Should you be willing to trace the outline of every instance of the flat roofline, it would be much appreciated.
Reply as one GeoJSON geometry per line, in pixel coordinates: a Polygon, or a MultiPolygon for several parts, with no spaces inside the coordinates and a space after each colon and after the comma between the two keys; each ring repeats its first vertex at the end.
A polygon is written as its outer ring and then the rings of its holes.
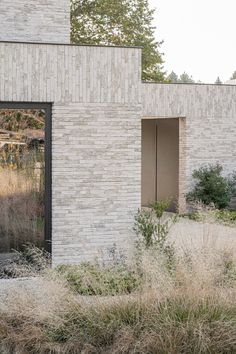
{"type": "Polygon", "coordinates": [[[206,86],[223,87],[227,86],[234,87],[236,86],[236,84],[221,84],[205,83],[172,83],[162,82],[158,82],[142,81],[142,84],[146,84],[163,85],[180,85],[197,86],[206,86]]]}
{"type": "Polygon", "coordinates": [[[144,47],[140,46],[129,46],[113,45],[109,45],[91,44],[82,44],[64,43],[54,43],[44,42],[26,41],[14,41],[4,40],[0,40],[0,43],[19,44],[24,44],[43,45],[65,46],[76,47],[96,47],[113,48],[136,49],[141,49],[144,47]]]}

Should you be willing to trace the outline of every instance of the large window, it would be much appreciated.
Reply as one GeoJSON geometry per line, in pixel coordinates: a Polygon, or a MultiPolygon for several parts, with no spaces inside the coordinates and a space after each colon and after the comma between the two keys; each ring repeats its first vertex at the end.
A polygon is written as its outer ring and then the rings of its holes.
{"type": "Polygon", "coordinates": [[[51,159],[51,131],[50,127],[51,115],[51,109],[50,105],[0,103],[0,253],[9,253],[13,250],[19,250],[26,244],[33,244],[39,247],[45,247],[50,251],[51,225],[51,169],[50,165],[51,159]]]}

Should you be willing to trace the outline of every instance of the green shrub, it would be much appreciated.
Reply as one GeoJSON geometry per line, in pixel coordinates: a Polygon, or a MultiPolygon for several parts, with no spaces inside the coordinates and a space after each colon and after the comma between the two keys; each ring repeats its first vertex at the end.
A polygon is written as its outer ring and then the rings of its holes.
{"type": "Polygon", "coordinates": [[[140,253],[142,253],[143,249],[151,249],[160,253],[165,257],[168,270],[172,270],[174,266],[174,252],[173,245],[170,244],[167,239],[170,229],[172,225],[176,220],[176,216],[172,217],[163,218],[163,214],[165,210],[169,207],[169,202],[163,201],[152,203],[151,209],[139,210],[135,217],[134,230],[138,236],[136,261],[138,262],[138,258],[140,253]]]}
{"type": "Polygon", "coordinates": [[[135,231],[137,235],[142,237],[142,241],[145,247],[145,248],[149,248],[153,246],[155,242],[155,237],[157,229],[157,226],[154,220],[152,211],[150,210],[139,210],[135,217],[134,231],[135,231]]]}
{"type": "Polygon", "coordinates": [[[229,226],[236,226],[236,211],[225,209],[221,210],[213,209],[212,210],[200,211],[196,211],[191,213],[181,214],[180,217],[188,218],[188,219],[200,222],[207,222],[212,223],[223,224],[229,226]]]}
{"type": "Polygon", "coordinates": [[[156,201],[151,204],[150,206],[155,213],[156,216],[159,220],[162,217],[164,212],[167,211],[170,206],[170,201],[166,200],[159,200],[161,201],[156,201]]]}
{"type": "Polygon", "coordinates": [[[233,172],[233,173],[229,175],[227,179],[228,183],[228,186],[229,192],[231,196],[231,197],[235,197],[236,195],[236,172],[233,172]]]}
{"type": "Polygon", "coordinates": [[[236,224],[236,211],[224,210],[217,210],[215,214],[216,215],[216,219],[220,222],[222,222],[228,224],[236,224]]]}
{"type": "Polygon", "coordinates": [[[84,263],[80,265],[62,265],[57,267],[57,272],[65,278],[72,289],[76,292],[81,295],[108,295],[127,294],[137,290],[141,282],[141,276],[134,270],[130,270],[127,266],[123,265],[110,266],[106,266],[93,265],[88,263],[84,263]]]}
{"type": "Polygon", "coordinates": [[[211,164],[204,166],[199,169],[194,171],[192,175],[196,183],[194,189],[187,196],[188,201],[200,201],[206,205],[210,205],[213,203],[217,209],[222,209],[228,207],[232,196],[235,192],[236,178],[232,177],[223,177],[222,174],[223,167],[217,163],[216,165],[211,164]]]}
{"type": "Polygon", "coordinates": [[[158,201],[151,204],[149,209],[138,210],[138,212],[135,216],[134,230],[138,236],[145,248],[149,248],[153,247],[158,249],[163,252],[167,241],[167,237],[169,232],[172,225],[176,220],[176,216],[163,218],[164,212],[168,209],[170,204],[169,201],[158,201]]]}
{"type": "Polygon", "coordinates": [[[203,219],[201,214],[198,212],[193,212],[191,213],[181,214],[180,217],[188,218],[189,220],[198,221],[202,221],[202,219],[203,219]]]}

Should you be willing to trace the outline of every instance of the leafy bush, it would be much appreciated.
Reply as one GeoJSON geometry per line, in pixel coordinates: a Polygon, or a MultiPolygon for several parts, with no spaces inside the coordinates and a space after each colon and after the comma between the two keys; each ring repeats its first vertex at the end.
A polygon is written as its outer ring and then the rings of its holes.
{"type": "Polygon", "coordinates": [[[156,237],[157,226],[155,222],[153,217],[153,213],[149,210],[139,210],[137,214],[135,215],[135,219],[134,230],[138,236],[142,235],[142,243],[143,241],[145,247],[148,248],[152,247],[156,242],[155,235],[156,237]]]}
{"type": "Polygon", "coordinates": [[[169,218],[163,219],[163,215],[169,206],[169,201],[158,201],[150,205],[150,209],[146,209],[138,210],[138,212],[135,216],[134,230],[139,237],[141,236],[141,241],[144,245],[145,248],[155,247],[161,250],[163,249],[172,223],[176,218],[169,218]]]}
{"type": "Polygon", "coordinates": [[[136,261],[138,262],[138,258],[143,251],[144,250],[152,249],[152,250],[162,254],[165,257],[168,270],[172,270],[174,263],[174,253],[173,246],[169,243],[167,239],[170,229],[172,225],[176,220],[176,216],[164,218],[163,216],[164,212],[169,206],[169,202],[163,201],[159,201],[152,204],[150,209],[139,210],[135,217],[134,231],[135,231],[138,237],[137,248],[138,251],[136,257],[137,257],[136,261]]]}
{"type": "Polygon", "coordinates": [[[182,214],[179,216],[186,218],[190,219],[188,220],[198,221],[202,221],[202,215],[198,212],[194,212],[190,213],[182,214]]]}
{"type": "Polygon", "coordinates": [[[167,200],[160,200],[162,201],[157,201],[153,202],[150,206],[153,210],[155,213],[157,218],[160,219],[163,215],[164,212],[167,211],[170,206],[170,202],[167,200]]]}
{"type": "Polygon", "coordinates": [[[127,294],[132,292],[138,288],[141,283],[141,277],[135,270],[131,270],[124,265],[120,265],[105,267],[97,265],[93,265],[88,263],[82,263],[84,264],[72,266],[68,265],[57,266],[57,272],[65,278],[72,289],[76,292],[81,295],[108,295],[127,294]]]}
{"type": "Polygon", "coordinates": [[[216,165],[211,164],[204,166],[199,169],[194,171],[192,175],[196,183],[194,189],[187,196],[188,201],[200,201],[205,204],[209,205],[213,203],[217,209],[222,209],[228,207],[232,196],[235,194],[236,179],[234,175],[230,177],[223,177],[222,174],[223,167],[217,163],[216,165]]]}
{"type": "Polygon", "coordinates": [[[236,195],[236,172],[234,171],[233,173],[229,175],[227,179],[228,183],[228,187],[231,197],[235,197],[236,195]]]}
{"type": "Polygon", "coordinates": [[[197,210],[193,212],[184,214],[181,214],[180,217],[188,218],[188,219],[200,222],[204,222],[216,224],[221,224],[229,226],[236,226],[236,211],[226,209],[220,210],[212,208],[203,208],[203,210],[197,210]]]}
{"type": "Polygon", "coordinates": [[[143,247],[147,249],[152,248],[160,249],[160,252],[164,250],[171,224],[171,220],[169,219],[163,221],[159,218],[155,218],[152,210],[139,210],[135,217],[135,221],[134,230],[139,237],[139,241],[143,247]]]}
{"type": "Polygon", "coordinates": [[[236,224],[236,211],[224,210],[217,210],[215,214],[218,221],[227,224],[236,224]]]}

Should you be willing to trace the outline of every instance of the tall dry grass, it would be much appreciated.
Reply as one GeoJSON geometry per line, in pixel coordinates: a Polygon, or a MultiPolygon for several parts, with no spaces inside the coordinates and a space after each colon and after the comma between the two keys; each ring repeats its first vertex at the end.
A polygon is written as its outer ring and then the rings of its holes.
{"type": "Polygon", "coordinates": [[[28,286],[26,291],[20,286],[16,285],[0,309],[0,352],[7,354],[16,353],[20,354],[39,353],[97,353],[122,354],[126,353],[141,354],[185,354],[214,353],[219,354],[236,352],[236,238],[232,230],[214,225],[190,223],[177,224],[170,237],[174,242],[175,256],[171,269],[167,267],[165,257],[153,251],[146,251],[142,253],[141,264],[144,282],[140,292],[129,296],[84,298],[75,296],[68,288],[66,283],[55,275],[53,271],[28,286]],[[182,232],[185,228],[185,243],[182,232]]]}
{"type": "Polygon", "coordinates": [[[13,170],[6,168],[0,170],[0,252],[9,252],[13,249],[19,249],[22,244],[31,242],[39,246],[41,245],[43,238],[43,223],[40,218],[40,215],[43,215],[43,208],[39,200],[40,196],[35,186],[35,182],[32,176],[26,174],[24,170],[13,170]]]}

